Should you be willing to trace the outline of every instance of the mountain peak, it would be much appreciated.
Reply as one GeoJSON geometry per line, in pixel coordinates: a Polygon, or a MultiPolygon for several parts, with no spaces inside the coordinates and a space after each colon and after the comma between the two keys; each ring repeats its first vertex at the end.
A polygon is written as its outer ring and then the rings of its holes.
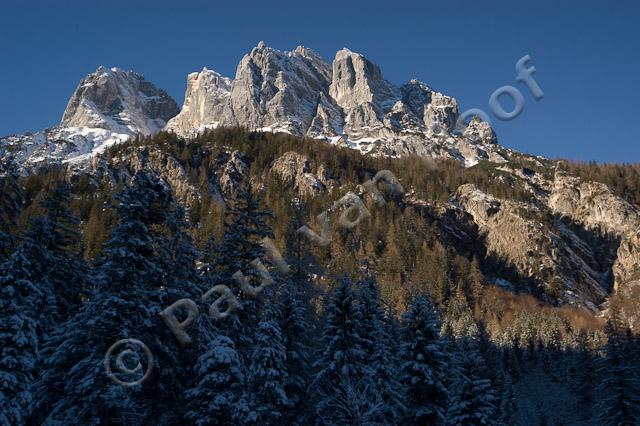
{"type": "Polygon", "coordinates": [[[165,92],[146,80],[143,76],[133,71],[125,71],[116,67],[108,68],[101,66],[95,71],[83,78],[70,99],[59,126],[64,127],[77,127],[100,128],[119,133],[128,134],[140,133],[145,134],[154,133],[162,129],[168,120],[179,112],[178,107],[173,99],[165,92]]]}

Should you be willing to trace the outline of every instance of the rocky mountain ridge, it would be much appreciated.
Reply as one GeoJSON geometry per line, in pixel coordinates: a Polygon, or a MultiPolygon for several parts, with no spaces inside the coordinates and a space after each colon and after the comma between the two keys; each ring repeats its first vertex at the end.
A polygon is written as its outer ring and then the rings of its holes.
{"type": "Polygon", "coordinates": [[[179,112],[177,104],[167,93],[146,80],[141,74],[116,68],[108,69],[102,66],[82,79],[70,99],[59,124],[45,130],[0,138],[0,158],[12,157],[27,167],[45,163],[64,162],[79,165],[87,165],[91,158],[103,152],[109,147],[123,142],[135,135],[149,136],[156,133],[165,127],[167,121],[179,112]]]}
{"type": "Polygon", "coordinates": [[[468,126],[459,121],[459,113],[456,100],[433,90],[424,83],[414,80],[398,87],[384,79],[380,68],[362,55],[345,48],[337,52],[331,65],[311,50],[301,45],[291,52],[284,52],[268,47],[262,42],[240,60],[234,80],[224,79],[218,75],[218,80],[208,85],[192,84],[212,74],[208,70],[189,76],[184,109],[166,128],[183,136],[193,135],[195,129],[214,128],[218,126],[244,126],[255,130],[283,132],[325,140],[330,143],[357,149],[366,154],[393,157],[412,155],[434,158],[453,158],[470,167],[482,159],[503,162],[507,151],[498,145],[495,134],[489,125],[476,119],[468,126]],[[215,106],[205,110],[201,108],[196,111],[190,106],[194,103],[215,106]]]}
{"type": "MultiPolygon", "coordinates": [[[[165,130],[182,138],[186,146],[208,129],[236,126],[264,132],[280,132],[302,137],[322,140],[333,146],[355,149],[366,156],[392,158],[415,155],[429,159],[455,161],[467,167],[491,165],[492,177],[508,186],[515,182],[527,193],[526,201],[494,196],[467,182],[454,189],[449,202],[439,205],[420,199],[405,199],[407,203],[428,207],[446,226],[444,233],[469,245],[482,244],[488,257],[506,269],[493,273],[494,282],[518,291],[517,282],[525,282],[552,300],[597,312],[605,308],[611,294],[620,294],[631,300],[640,289],[640,269],[637,260],[640,249],[640,215],[638,207],[618,196],[603,183],[583,180],[564,172],[562,165],[544,159],[523,155],[500,146],[491,126],[475,117],[461,128],[456,100],[415,79],[399,87],[385,80],[379,67],[360,54],[342,48],[330,65],[310,49],[301,46],[288,53],[259,44],[239,62],[234,80],[207,69],[189,75],[182,109],[164,92],[134,72],[100,67],[81,81],[70,100],[59,125],[36,133],[0,138],[0,158],[13,157],[26,168],[50,162],[63,162],[115,187],[142,169],[153,169],[173,188],[179,200],[190,205],[206,195],[222,200],[234,193],[240,181],[249,175],[250,161],[237,148],[221,154],[207,166],[215,170],[215,177],[203,184],[185,173],[184,160],[158,149],[138,146],[108,160],[101,153],[138,135],[149,136],[165,130]],[[521,166],[524,157],[530,166],[521,166]]],[[[273,159],[257,180],[274,175],[300,198],[329,194],[341,186],[325,164],[316,164],[302,151],[288,151],[273,159]]],[[[640,320],[640,311],[627,313],[631,322],[640,320]]]]}
{"type": "Polygon", "coordinates": [[[434,90],[424,83],[414,80],[398,87],[384,79],[381,69],[362,55],[344,48],[338,51],[331,65],[309,48],[299,46],[291,52],[274,49],[261,42],[239,62],[234,80],[206,68],[188,76],[184,105],[180,111],[171,97],[135,72],[102,67],[82,79],[69,101],[59,125],[37,132],[0,138],[0,154],[4,157],[11,155],[26,166],[50,162],[70,162],[81,166],[109,146],[119,143],[135,135],[151,135],[163,130],[172,131],[184,137],[191,137],[209,128],[220,126],[240,126],[259,131],[282,132],[324,140],[329,143],[356,149],[368,155],[394,157],[413,155],[430,158],[450,158],[471,166],[482,160],[505,162],[510,151],[498,145],[495,134],[488,123],[475,119],[468,125],[461,122],[456,100],[434,90]]]}

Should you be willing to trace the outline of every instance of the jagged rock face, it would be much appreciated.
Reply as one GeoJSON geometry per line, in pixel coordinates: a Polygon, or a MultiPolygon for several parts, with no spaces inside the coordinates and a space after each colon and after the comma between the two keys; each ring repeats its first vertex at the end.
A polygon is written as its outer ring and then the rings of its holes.
{"type": "Polygon", "coordinates": [[[323,93],[320,93],[317,107],[315,115],[307,132],[307,136],[317,138],[324,138],[328,137],[332,138],[343,133],[344,124],[344,120],[341,109],[336,105],[334,100],[323,93]]]}
{"type": "Polygon", "coordinates": [[[265,46],[261,43],[249,54],[244,56],[237,68],[236,77],[233,82],[229,99],[220,119],[220,124],[245,126],[256,129],[268,128],[272,130],[283,131],[303,136],[311,125],[316,112],[320,94],[327,93],[331,77],[329,65],[316,54],[310,50],[301,46],[290,52],[282,52],[265,46]]]}
{"type": "Polygon", "coordinates": [[[553,189],[549,199],[549,205],[554,213],[566,216],[592,230],[597,230],[621,236],[637,230],[640,226],[640,214],[636,208],[623,199],[615,195],[606,185],[596,182],[582,182],[579,178],[570,176],[561,171],[556,171],[553,189]]]}
{"type": "Polygon", "coordinates": [[[497,138],[494,131],[489,124],[483,121],[477,117],[473,117],[464,131],[464,136],[470,143],[475,144],[497,144],[497,138]]]}
{"type": "Polygon", "coordinates": [[[113,159],[108,163],[98,156],[92,163],[92,174],[100,179],[107,179],[114,188],[119,183],[130,183],[136,172],[143,170],[151,170],[170,185],[177,200],[190,206],[201,197],[201,189],[192,184],[181,164],[175,158],[156,148],[136,147],[122,156],[113,159]]]}
{"type": "Polygon", "coordinates": [[[614,279],[614,291],[623,290],[632,282],[636,285],[640,284],[640,230],[636,230],[628,234],[623,238],[618,248],[616,261],[613,267],[614,279]]]}
{"type": "Polygon", "coordinates": [[[60,124],[61,127],[77,127],[100,128],[119,133],[130,134],[139,133],[147,135],[160,131],[172,117],[179,113],[179,109],[175,102],[167,93],[148,82],[141,75],[131,71],[124,71],[117,68],[106,69],[100,66],[95,72],[88,75],[82,80],[69,101],[60,124]]]}
{"type": "Polygon", "coordinates": [[[60,125],[36,132],[0,138],[0,159],[12,156],[25,167],[30,167],[45,163],[56,163],[63,162],[72,164],[74,168],[81,169],[89,166],[92,158],[109,147],[126,141],[134,134],[150,135],[157,132],[163,128],[169,119],[177,114],[179,110],[173,99],[135,72],[99,67],[97,71],[90,74],[82,80],[69,101],[60,125]]]}
{"type": "Polygon", "coordinates": [[[345,48],[337,52],[333,64],[333,74],[329,94],[345,112],[347,125],[350,129],[354,130],[363,127],[373,127],[380,126],[383,114],[391,109],[399,97],[399,90],[383,78],[380,68],[361,55],[353,52],[345,48]]]}
{"type": "Polygon", "coordinates": [[[171,119],[165,129],[181,135],[188,135],[199,132],[207,128],[215,128],[219,123],[219,119],[227,103],[230,93],[232,80],[208,69],[204,68],[201,72],[189,74],[187,81],[187,86],[184,105],[179,114],[171,119]]]}
{"type": "Polygon", "coordinates": [[[325,191],[327,189],[323,180],[327,181],[327,174],[324,167],[318,169],[318,173],[322,178],[312,173],[308,158],[295,152],[287,152],[275,160],[270,171],[278,176],[287,185],[298,191],[301,196],[313,196],[325,191]]]}
{"type": "MultiPolygon", "coordinates": [[[[615,262],[612,269],[614,280],[614,291],[628,297],[633,289],[638,287],[640,279],[640,221],[640,214],[636,207],[614,194],[606,185],[596,182],[584,182],[579,178],[568,175],[557,166],[553,188],[548,204],[554,213],[568,217],[575,222],[594,232],[615,236],[620,242],[617,250],[615,262]]],[[[632,322],[640,318],[631,318],[632,322]]]]}
{"type": "Polygon", "coordinates": [[[431,103],[433,92],[433,90],[425,84],[415,79],[413,79],[408,83],[400,87],[400,91],[402,96],[402,102],[407,105],[416,117],[423,117],[425,107],[431,103]]]}
{"type": "Polygon", "coordinates": [[[320,139],[377,156],[392,156],[416,155],[426,157],[455,159],[470,167],[483,159],[500,162],[507,161],[499,152],[494,133],[487,123],[476,122],[464,136],[454,130],[459,111],[455,99],[434,91],[425,84],[414,79],[399,88],[385,80],[379,67],[360,54],[344,49],[338,52],[331,66],[310,49],[299,47],[291,52],[282,52],[266,46],[262,42],[238,64],[235,80],[221,85],[218,79],[214,84],[214,95],[208,94],[206,88],[212,85],[194,83],[202,76],[189,78],[186,100],[183,112],[168,125],[167,129],[186,136],[216,125],[244,126],[252,129],[283,132],[320,139]],[[196,104],[213,106],[193,108],[194,99],[200,99],[196,104]],[[227,95],[227,83],[232,87],[227,95]]]}
{"type": "Polygon", "coordinates": [[[115,133],[101,128],[67,128],[53,127],[37,132],[0,138],[0,158],[4,159],[8,156],[13,156],[17,162],[25,166],[34,166],[46,163],[66,162],[74,166],[81,163],[86,164],[95,154],[99,154],[109,147],[128,140],[131,135],[122,133],[115,133]]]}
{"type": "Polygon", "coordinates": [[[249,166],[247,160],[241,152],[237,151],[234,151],[230,153],[222,153],[216,160],[214,167],[216,170],[215,174],[217,179],[217,183],[223,196],[231,196],[235,194],[240,187],[242,182],[248,174],[249,166]]]}
{"type": "Polygon", "coordinates": [[[459,115],[457,101],[453,98],[449,97],[437,92],[432,94],[431,101],[424,112],[424,123],[427,129],[428,129],[435,133],[448,132],[454,128],[459,115]]]}
{"type": "Polygon", "coordinates": [[[521,203],[498,199],[477,189],[473,184],[466,184],[457,189],[456,200],[464,210],[472,215],[480,233],[484,238],[488,254],[503,260],[517,271],[522,278],[532,279],[546,288],[551,288],[554,282],[561,283],[557,296],[563,302],[586,308],[595,312],[598,306],[606,297],[607,276],[591,267],[584,259],[592,260],[594,256],[590,248],[568,229],[555,229],[536,219],[540,214],[535,207],[521,203]],[[570,239],[575,239],[584,252],[579,255],[571,244],[566,243],[570,239]]]}

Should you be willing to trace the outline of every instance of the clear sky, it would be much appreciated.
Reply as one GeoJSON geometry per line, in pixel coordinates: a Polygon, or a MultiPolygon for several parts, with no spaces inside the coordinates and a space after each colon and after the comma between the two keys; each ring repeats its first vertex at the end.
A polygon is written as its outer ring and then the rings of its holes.
{"type": "Polygon", "coordinates": [[[488,98],[495,89],[506,84],[518,87],[525,96],[524,112],[513,121],[501,122],[492,117],[501,144],[530,153],[556,157],[607,162],[640,162],[638,123],[640,88],[640,1],[547,0],[541,1],[507,0],[370,1],[308,1],[226,1],[50,0],[0,0],[0,135],[41,129],[57,123],[78,81],[101,64],[135,70],[172,95],[181,106],[183,100],[187,74],[206,66],[233,78],[238,60],[262,39],[275,49],[290,50],[301,44],[313,48],[330,62],[336,51],[345,46],[363,54],[380,66],[386,78],[397,85],[416,77],[443,93],[456,97],[462,110],[475,107],[488,111],[488,98]],[[536,79],[546,96],[537,103],[523,85],[515,81],[515,62],[525,54],[531,55],[536,79]]]}

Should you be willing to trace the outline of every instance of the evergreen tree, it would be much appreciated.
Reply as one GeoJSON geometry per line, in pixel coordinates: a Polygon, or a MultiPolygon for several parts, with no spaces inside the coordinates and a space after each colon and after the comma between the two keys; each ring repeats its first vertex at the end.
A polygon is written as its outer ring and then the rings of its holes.
{"type": "Polygon", "coordinates": [[[268,221],[272,216],[271,212],[261,208],[259,199],[253,194],[253,187],[249,184],[237,191],[226,212],[227,222],[222,241],[218,245],[213,238],[208,241],[204,255],[204,264],[202,268],[207,288],[220,284],[230,287],[240,302],[241,306],[234,314],[219,325],[227,334],[234,337],[242,358],[249,358],[252,350],[252,336],[250,330],[256,330],[259,318],[260,303],[245,294],[232,277],[233,274],[239,271],[255,285],[260,285],[259,278],[256,270],[250,263],[257,258],[263,260],[265,249],[261,241],[266,237],[274,237],[268,221]]]}
{"type": "Polygon", "coordinates": [[[509,426],[515,424],[515,416],[517,408],[517,399],[514,390],[514,386],[512,376],[507,372],[503,370],[502,390],[500,396],[499,416],[497,424],[503,426],[509,426]]]}
{"type": "Polygon", "coordinates": [[[406,391],[405,401],[407,408],[407,420],[413,424],[443,424],[448,399],[447,390],[444,383],[447,367],[442,349],[442,343],[439,336],[439,326],[436,312],[434,307],[426,296],[416,296],[412,301],[409,311],[403,317],[401,333],[402,339],[399,355],[400,359],[401,379],[406,391]]]}
{"type": "Polygon", "coordinates": [[[31,246],[32,242],[27,238],[22,248],[17,251],[0,268],[0,425],[18,425],[25,424],[33,398],[30,388],[36,376],[39,362],[39,351],[42,339],[40,328],[39,314],[44,306],[47,298],[43,292],[47,290],[47,286],[39,287],[40,282],[33,279],[38,278],[37,267],[27,255],[36,247],[24,248],[31,246]]]}
{"type": "Polygon", "coordinates": [[[41,234],[38,242],[42,248],[50,251],[52,261],[47,268],[52,284],[55,297],[55,322],[61,322],[66,319],[77,310],[83,298],[88,292],[88,285],[85,280],[88,270],[87,266],[81,257],[81,237],[78,227],[79,221],[71,212],[69,206],[72,195],[70,187],[65,182],[56,186],[51,192],[40,204],[44,214],[43,219],[46,223],[48,230],[47,234],[41,234]]]}
{"type": "Polygon", "coordinates": [[[496,399],[490,380],[484,377],[485,363],[479,350],[477,342],[473,337],[469,336],[456,341],[456,375],[451,390],[447,416],[447,425],[489,425],[494,424],[495,420],[494,416],[496,409],[495,405],[496,399]]]}
{"type": "Polygon", "coordinates": [[[8,159],[0,162],[0,201],[0,262],[7,260],[14,249],[18,239],[16,233],[17,220],[22,208],[24,201],[24,195],[22,189],[18,183],[18,177],[19,175],[18,166],[13,159],[8,159]]]}
{"type": "MultiPolygon", "coordinates": [[[[173,281],[166,278],[166,251],[158,245],[166,243],[167,218],[174,209],[174,200],[167,186],[151,173],[139,172],[134,176],[133,183],[119,195],[117,209],[120,219],[98,262],[98,268],[95,278],[97,285],[90,299],[75,316],[61,326],[49,343],[45,369],[37,387],[39,391],[37,409],[46,424],[67,423],[99,424],[118,423],[145,423],[152,419],[159,423],[170,423],[181,409],[180,402],[184,384],[188,378],[189,357],[194,358],[193,348],[179,349],[175,338],[157,314],[174,301],[183,297],[197,298],[201,293],[196,286],[183,281],[173,281]],[[116,342],[128,338],[135,338],[147,345],[153,356],[152,364],[154,372],[147,381],[129,388],[115,382],[105,374],[103,362],[109,348],[116,342]]],[[[142,373],[122,379],[129,381],[139,379],[142,373]]],[[[142,355],[138,355],[139,364],[148,363],[142,355]]],[[[115,363],[119,368],[126,359],[115,363]]],[[[144,365],[141,372],[145,372],[150,366],[144,365]]]]}
{"type": "Polygon", "coordinates": [[[597,390],[600,399],[595,408],[596,418],[599,425],[637,425],[640,418],[640,378],[638,374],[638,367],[632,363],[633,351],[636,350],[634,342],[629,340],[615,318],[608,321],[605,329],[608,339],[605,356],[600,360],[600,371],[602,378],[597,390]]]}
{"type": "Polygon", "coordinates": [[[218,335],[213,338],[199,357],[194,369],[196,379],[193,385],[184,395],[187,402],[185,418],[197,426],[223,425],[233,425],[243,421],[248,411],[247,403],[242,399],[245,379],[240,357],[232,340],[224,335],[218,335]]]}
{"type": "Polygon", "coordinates": [[[399,416],[403,408],[401,386],[398,380],[398,360],[392,349],[394,345],[389,324],[381,304],[377,281],[370,276],[361,282],[358,294],[358,306],[360,319],[359,326],[359,334],[364,338],[365,361],[372,375],[371,379],[374,386],[386,402],[382,421],[390,422],[399,416]]]}
{"type": "Polygon", "coordinates": [[[288,405],[285,415],[287,424],[302,424],[308,413],[309,396],[307,390],[309,383],[310,370],[309,335],[313,331],[302,301],[300,290],[296,287],[296,283],[290,280],[286,280],[279,296],[275,310],[282,335],[286,356],[285,366],[286,376],[284,388],[288,399],[288,405]]]}
{"type": "Polygon", "coordinates": [[[480,330],[474,318],[463,286],[458,285],[456,288],[453,295],[449,301],[445,315],[442,327],[443,334],[450,334],[450,338],[459,339],[468,336],[478,337],[480,330]]]}
{"type": "Polygon", "coordinates": [[[589,348],[588,337],[586,331],[581,329],[575,337],[572,352],[570,357],[571,361],[569,368],[569,379],[571,386],[576,396],[576,405],[575,410],[581,420],[585,422],[591,418],[591,411],[595,403],[594,399],[595,377],[593,356],[589,348]]]}
{"type": "Polygon", "coordinates": [[[360,311],[356,306],[351,281],[345,277],[341,280],[325,306],[325,314],[323,331],[321,341],[322,351],[314,366],[318,371],[314,378],[313,385],[316,392],[316,410],[319,418],[324,423],[333,424],[336,418],[349,419],[359,419],[366,413],[370,413],[370,407],[360,403],[363,395],[359,395],[357,399],[352,398],[354,390],[374,392],[367,380],[372,375],[366,365],[366,353],[364,347],[368,344],[359,334],[360,311]],[[335,395],[339,390],[340,396],[335,395]]]}
{"type": "Polygon", "coordinates": [[[286,353],[281,331],[278,323],[271,318],[273,316],[270,312],[259,322],[255,337],[255,344],[250,369],[248,392],[251,396],[250,400],[253,408],[246,423],[256,423],[262,425],[277,425],[281,423],[289,402],[285,390],[285,386],[287,382],[286,361],[286,353]]]}

